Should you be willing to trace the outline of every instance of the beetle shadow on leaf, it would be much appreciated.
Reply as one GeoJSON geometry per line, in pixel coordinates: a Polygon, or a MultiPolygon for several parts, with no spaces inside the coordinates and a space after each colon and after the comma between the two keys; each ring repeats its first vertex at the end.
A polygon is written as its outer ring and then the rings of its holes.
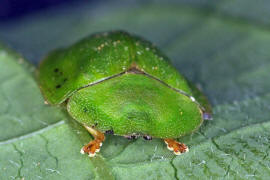
{"type": "Polygon", "coordinates": [[[89,143],[89,141],[93,139],[93,138],[83,126],[79,123],[73,119],[72,118],[67,112],[68,111],[63,110],[63,111],[66,115],[66,120],[65,120],[69,127],[71,131],[73,131],[78,137],[81,142],[82,146],[88,143],[89,143]]]}

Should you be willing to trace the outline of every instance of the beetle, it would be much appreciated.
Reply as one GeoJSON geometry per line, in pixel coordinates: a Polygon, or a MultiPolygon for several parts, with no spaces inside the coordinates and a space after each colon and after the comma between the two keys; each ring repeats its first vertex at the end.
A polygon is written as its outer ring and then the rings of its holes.
{"type": "Polygon", "coordinates": [[[105,133],[123,136],[131,139],[142,136],[147,140],[154,138],[160,138],[164,140],[169,150],[173,151],[177,155],[188,151],[188,147],[184,144],[176,141],[175,139],[194,131],[202,124],[203,120],[211,118],[211,107],[205,96],[191,83],[172,66],[169,60],[162,52],[149,42],[140,37],[128,33],[123,31],[113,31],[109,32],[98,33],[85,38],[69,47],[51,52],[40,64],[38,75],[41,90],[47,102],[52,105],[64,105],[71,116],[80,123],[93,135],[94,139],[87,144],[81,149],[81,153],[87,153],[91,158],[99,151],[105,138],[105,133]]]}

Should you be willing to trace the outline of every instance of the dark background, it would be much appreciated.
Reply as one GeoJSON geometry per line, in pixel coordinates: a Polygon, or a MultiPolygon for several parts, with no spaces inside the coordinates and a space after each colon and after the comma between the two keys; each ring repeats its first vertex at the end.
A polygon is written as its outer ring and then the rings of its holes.
{"type": "MultiPolygon", "coordinates": [[[[1,0],[0,7],[0,21],[7,21],[25,16],[38,11],[54,7],[64,6],[62,5],[66,4],[73,4],[81,2],[86,0],[1,0]]],[[[88,0],[88,2],[95,3],[98,1],[92,0],[88,0]]]]}

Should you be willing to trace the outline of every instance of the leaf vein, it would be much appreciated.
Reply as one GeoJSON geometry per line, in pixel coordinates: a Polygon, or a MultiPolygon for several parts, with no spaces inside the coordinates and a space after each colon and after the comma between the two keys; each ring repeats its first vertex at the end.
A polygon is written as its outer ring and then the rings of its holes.
{"type": "Polygon", "coordinates": [[[45,143],[46,150],[50,157],[51,156],[54,160],[55,158],[56,164],[56,170],[58,167],[59,161],[56,155],[55,157],[50,151],[48,146],[49,142],[48,140],[44,135],[40,134],[40,136],[43,140],[44,138],[44,140],[46,144],[45,143]]]}
{"type": "Polygon", "coordinates": [[[56,123],[50,125],[44,128],[31,132],[25,135],[20,136],[10,139],[3,141],[0,142],[0,146],[3,145],[4,145],[16,142],[17,141],[33,137],[33,136],[41,134],[49,130],[54,128],[55,127],[59,126],[65,123],[65,121],[63,120],[61,121],[60,121],[56,123]]]}
{"type": "Polygon", "coordinates": [[[20,160],[19,158],[20,164],[20,166],[19,166],[17,174],[15,178],[19,178],[22,179],[21,171],[23,167],[24,164],[22,158],[23,154],[17,147],[14,143],[12,145],[17,153],[20,155],[20,160]]]}

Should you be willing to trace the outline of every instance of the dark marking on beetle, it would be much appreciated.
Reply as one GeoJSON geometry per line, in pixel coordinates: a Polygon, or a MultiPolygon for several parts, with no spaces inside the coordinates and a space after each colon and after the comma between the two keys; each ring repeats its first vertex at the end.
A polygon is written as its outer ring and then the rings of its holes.
{"type": "Polygon", "coordinates": [[[55,73],[59,72],[59,70],[60,69],[56,68],[54,70],[55,73]]]}
{"type": "Polygon", "coordinates": [[[128,70],[127,69],[127,73],[138,74],[144,74],[144,72],[138,68],[137,64],[136,63],[132,63],[132,64],[128,70]]]}
{"type": "Polygon", "coordinates": [[[90,127],[94,128],[97,127],[98,123],[95,123],[95,124],[90,127]]]}
{"type": "Polygon", "coordinates": [[[113,129],[111,129],[104,132],[107,134],[112,134],[113,136],[114,132],[113,129]]]}
{"type": "Polygon", "coordinates": [[[59,84],[55,86],[57,87],[55,88],[61,88],[61,85],[59,84]]]}
{"type": "Polygon", "coordinates": [[[142,137],[146,140],[152,140],[152,137],[150,136],[146,135],[142,137]]]}
{"type": "Polygon", "coordinates": [[[65,82],[69,79],[66,78],[64,78],[63,82],[65,82]]]}
{"type": "Polygon", "coordinates": [[[88,110],[85,106],[83,109],[83,110],[85,113],[89,111],[88,110]]]}

